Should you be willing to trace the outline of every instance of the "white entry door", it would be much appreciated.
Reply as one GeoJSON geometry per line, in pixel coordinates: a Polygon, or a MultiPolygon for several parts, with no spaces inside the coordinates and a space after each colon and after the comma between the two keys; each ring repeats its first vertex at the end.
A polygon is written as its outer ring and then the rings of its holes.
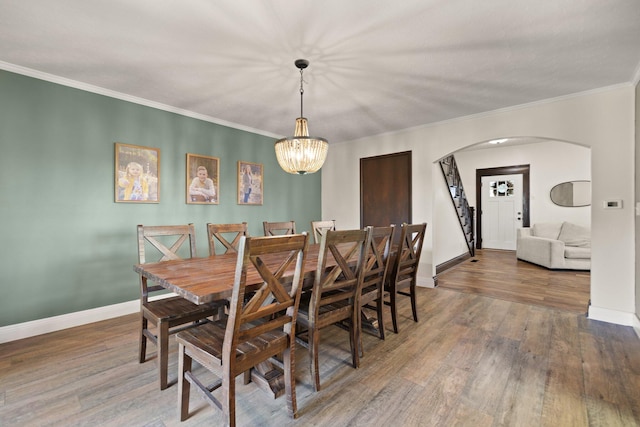
{"type": "Polygon", "coordinates": [[[523,209],[522,193],[523,179],[522,173],[512,175],[482,176],[482,213],[481,217],[482,235],[482,248],[516,250],[516,229],[522,227],[523,209]]]}

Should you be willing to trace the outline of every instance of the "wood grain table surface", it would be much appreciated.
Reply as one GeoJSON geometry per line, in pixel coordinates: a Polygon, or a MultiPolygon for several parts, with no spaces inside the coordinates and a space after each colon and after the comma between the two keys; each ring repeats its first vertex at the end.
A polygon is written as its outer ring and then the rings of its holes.
{"type": "MultiPolygon", "coordinates": [[[[167,261],[134,265],[134,271],[169,290],[196,304],[202,304],[231,297],[234,283],[237,260],[237,253],[198,258],[167,261]]],[[[316,271],[320,244],[311,244],[308,249],[305,262],[305,282],[312,281],[316,271]]],[[[247,271],[247,279],[248,287],[261,284],[261,279],[254,267],[250,266],[247,271]]],[[[265,256],[266,264],[271,260],[275,263],[280,262],[284,255],[265,256]]],[[[294,271],[291,267],[291,276],[294,271]]]]}

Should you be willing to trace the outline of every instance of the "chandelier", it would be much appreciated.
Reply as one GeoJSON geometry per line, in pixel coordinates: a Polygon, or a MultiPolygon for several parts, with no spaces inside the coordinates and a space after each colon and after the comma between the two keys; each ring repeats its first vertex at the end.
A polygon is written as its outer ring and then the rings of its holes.
{"type": "Polygon", "coordinates": [[[328,143],[326,139],[317,137],[310,137],[309,134],[307,120],[303,114],[303,70],[308,67],[309,61],[302,59],[295,60],[295,65],[300,71],[300,117],[296,119],[296,123],[294,136],[280,139],[275,144],[275,151],[278,162],[282,169],[288,173],[301,175],[318,171],[322,166],[326,158],[328,147],[328,143]]]}

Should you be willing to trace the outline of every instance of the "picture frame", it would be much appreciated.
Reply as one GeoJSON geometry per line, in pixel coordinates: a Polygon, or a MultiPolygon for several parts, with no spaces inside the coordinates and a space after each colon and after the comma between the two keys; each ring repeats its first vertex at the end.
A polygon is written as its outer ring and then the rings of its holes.
{"type": "Polygon", "coordinates": [[[116,142],[115,147],[114,199],[116,203],[160,203],[160,149],[116,142]]]}
{"type": "Polygon", "coordinates": [[[237,203],[240,205],[263,205],[263,166],[262,164],[243,161],[238,161],[237,166],[238,170],[237,174],[238,180],[238,199],[237,203]]]}
{"type": "Polygon", "coordinates": [[[219,183],[220,159],[216,157],[206,156],[187,153],[186,158],[186,204],[203,204],[210,205],[219,204],[219,183]]]}

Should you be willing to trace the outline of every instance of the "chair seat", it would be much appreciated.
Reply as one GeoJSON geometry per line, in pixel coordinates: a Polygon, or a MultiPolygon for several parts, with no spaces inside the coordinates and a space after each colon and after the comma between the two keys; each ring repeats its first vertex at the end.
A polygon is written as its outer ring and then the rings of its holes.
{"type": "Polygon", "coordinates": [[[361,305],[374,301],[378,299],[378,290],[377,285],[373,285],[363,289],[361,293],[361,300],[360,298],[361,305]]]}
{"type": "MultiPolygon", "coordinates": [[[[318,309],[319,318],[318,321],[318,326],[323,327],[350,319],[353,308],[348,299],[341,299],[329,304],[321,305],[318,309]]],[[[306,328],[310,325],[309,319],[310,317],[309,308],[311,293],[303,294],[298,312],[298,323],[301,327],[306,328]]],[[[337,290],[324,295],[339,294],[344,294],[345,291],[341,290],[337,290]]]]}
{"type": "Polygon", "coordinates": [[[177,320],[197,314],[201,315],[205,313],[209,313],[213,316],[218,314],[218,309],[222,303],[215,303],[199,305],[193,303],[181,297],[177,296],[147,302],[142,305],[142,309],[156,318],[167,321],[177,320]]]}
{"type": "MultiPolygon", "coordinates": [[[[211,355],[220,367],[222,364],[222,354],[226,323],[226,319],[205,324],[198,327],[179,332],[176,336],[177,340],[188,348],[194,347],[211,355]]],[[[272,331],[251,339],[240,344],[236,351],[236,363],[240,365],[243,360],[251,358],[257,354],[266,351],[276,354],[284,350],[288,345],[288,336],[282,331],[272,331]]]]}

